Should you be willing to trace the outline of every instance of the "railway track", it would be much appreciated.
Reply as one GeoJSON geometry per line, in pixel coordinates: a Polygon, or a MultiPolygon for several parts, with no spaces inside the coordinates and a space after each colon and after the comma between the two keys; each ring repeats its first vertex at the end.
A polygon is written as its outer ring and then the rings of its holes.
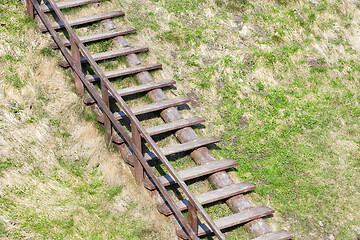
{"type": "Polygon", "coordinates": [[[222,231],[239,225],[244,225],[255,240],[290,239],[295,235],[285,230],[273,232],[262,218],[274,214],[274,210],[265,206],[253,207],[243,194],[254,190],[256,186],[247,182],[235,183],[230,177],[226,171],[239,164],[231,159],[216,160],[207,147],[221,140],[215,137],[199,138],[192,127],[205,122],[204,118],[198,117],[184,118],[178,110],[178,106],[188,103],[188,99],[181,97],[169,99],[162,89],[174,85],[176,81],[170,80],[155,81],[149,71],[162,69],[161,63],[145,64],[136,55],[150,50],[145,46],[132,47],[124,37],[137,31],[133,28],[119,30],[112,19],[121,17],[126,14],[121,11],[115,11],[77,18],[66,19],[61,10],[92,4],[97,4],[102,0],[76,0],[56,2],[52,0],[45,0],[43,4],[40,0],[26,0],[28,16],[39,19],[39,30],[43,33],[49,33],[55,42],[50,43],[52,48],[60,50],[65,59],[59,62],[59,66],[72,68],[77,94],[84,98],[84,103],[92,106],[99,122],[103,124],[106,141],[115,145],[131,168],[137,182],[142,183],[148,190],[157,190],[164,201],[158,204],[158,211],[165,215],[174,215],[178,222],[177,235],[183,239],[199,239],[199,237],[211,234],[220,239],[227,239],[222,231]],[[189,153],[197,166],[176,171],[167,157],[178,153],[189,153]],[[188,180],[194,182],[206,176],[217,189],[195,196],[187,184],[188,180]],[[218,219],[212,219],[207,212],[205,206],[212,205],[225,202],[234,214],[218,219]],[[97,62],[116,58],[126,56],[126,60],[129,67],[111,71],[103,72],[97,62]],[[109,51],[91,54],[85,45],[111,39],[120,48],[109,51]],[[73,29],[84,25],[88,26],[100,22],[104,32],[79,37],[73,29]],[[180,143],[176,145],[160,148],[152,136],[172,133],[180,143]],[[131,75],[136,77],[138,85],[127,87],[116,90],[112,82],[131,75]],[[130,108],[126,100],[130,95],[134,98],[141,94],[146,96],[154,103],[130,108]],[[146,129],[137,117],[141,115],[143,119],[154,114],[163,119],[164,123],[146,129]],[[174,199],[167,189],[176,186],[184,195],[185,199],[174,199]],[[154,170],[153,166],[157,160],[166,171],[161,177],[154,170]],[[60,37],[59,31],[65,33],[66,39],[60,37]],[[92,74],[86,74],[85,65],[87,70],[91,69],[92,74]],[[56,21],[52,22],[49,16],[55,17],[56,21]],[[186,217],[183,212],[188,212],[186,217]],[[116,105],[117,111],[113,110],[116,105]]]}

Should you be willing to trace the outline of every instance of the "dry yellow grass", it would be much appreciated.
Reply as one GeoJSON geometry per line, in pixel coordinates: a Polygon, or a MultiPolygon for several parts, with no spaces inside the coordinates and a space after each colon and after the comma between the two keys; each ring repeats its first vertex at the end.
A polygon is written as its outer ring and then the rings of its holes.
{"type": "Polygon", "coordinates": [[[23,20],[24,6],[18,3],[10,3],[6,5],[10,19],[5,24],[11,25],[11,21],[19,26],[14,29],[3,27],[0,31],[1,38],[0,57],[1,61],[0,72],[0,215],[0,238],[5,239],[50,239],[54,238],[79,239],[97,238],[106,239],[168,239],[175,238],[174,225],[167,219],[158,213],[154,200],[148,192],[141,186],[136,185],[130,172],[118,153],[106,146],[102,132],[96,124],[90,109],[84,106],[81,99],[75,94],[73,84],[66,72],[56,64],[61,55],[47,48],[51,38],[38,32],[35,25],[23,20]],[[21,32],[15,29],[22,28],[21,32]]]}

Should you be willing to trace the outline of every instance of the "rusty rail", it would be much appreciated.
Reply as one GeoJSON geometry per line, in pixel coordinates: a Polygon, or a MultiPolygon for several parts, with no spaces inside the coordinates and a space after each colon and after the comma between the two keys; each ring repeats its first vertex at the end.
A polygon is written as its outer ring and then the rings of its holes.
{"type": "Polygon", "coordinates": [[[111,139],[111,135],[112,127],[121,134],[127,143],[131,148],[137,159],[135,166],[135,176],[138,181],[143,181],[144,168],[150,177],[171,207],[177,217],[192,239],[198,239],[196,232],[198,227],[197,224],[197,212],[201,215],[214,233],[221,240],[226,238],[210,217],[191,191],[172,166],[166,157],[162,152],[120,95],[119,95],[93,58],[86,48],[75,33],[58,7],[54,0],[47,1],[55,12],[70,36],[71,48],[71,55],[68,51],[43,11],[40,6],[38,0],[26,0],[27,4],[27,11],[30,17],[34,18],[34,8],[59,47],[63,54],[75,73],[75,78],[76,90],[81,97],[84,93],[84,85],[101,109],[104,116],[104,124],[106,139],[108,143],[111,139]],[[165,188],[159,181],[157,176],[143,156],[141,148],[141,142],[142,138],[146,141],[160,161],[162,162],[173,178],[189,199],[189,223],[185,218],[181,212],[177,208],[174,201],[165,188]],[[109,107],[109,92],[120,106],[130,120],[131,121],[132,137],[130,137],[126,130],[114,116],[109,107]],[[101,97],[96,89],[86,78],[81,68],[80,53],[86,58],[88,62],[100,79],[101,83],[101,97]]]}

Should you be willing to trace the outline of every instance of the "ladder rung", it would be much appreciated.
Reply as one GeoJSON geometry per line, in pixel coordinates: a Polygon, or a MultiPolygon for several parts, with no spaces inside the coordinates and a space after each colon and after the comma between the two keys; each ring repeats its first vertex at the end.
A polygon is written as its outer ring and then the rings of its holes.
{"type": "MultiPolygon", "coordinates": [[[[269,215],[275,212],[274,210],[270,208],[265,206],[260,206],[262,207],[258,207],[243,211],[243,212],[238,213],[222,218],[214,220],[214,222],[216,225],[220,230],[232,227],[241,224],[269,215]]],[[[197,234],[198,232],[198,236],[201,236],[206,235],[212,233],[212,231],[208,226],[206,223],[204,224],[199,224],[197,234]]],[[[185,232],[182,229],[177,231],[178,235],[182,238],[185,239],[187,236],[185,232]]]]}
{"type": "MultiPolygon", "coordinates": [[[[232,159],[226,158],[228,159],[224,159],[216,161],[212,161],[206,164],[200,165],[189,169],[183,170],[178,172],[179,176],[185,181],[191,180],[194,179],[211,174],[222,171],[228,169],[229,169],[238,165],[238,162],[237,162],[232,159]]],[[[175,184],[175,180],[169,175],[165,175],[160,177],[159,176],[159,180],[164,186],[168,186],[174,184],[175,184]]],[[[154,190],[156,187],[147,177],[144,182],[145,187],[149,189],[150,190],[154,190]]]]}
{"type": "MultiPolygon", "coordinates": [[[[68,20],[69,25],[72,26],[76,26],[91,23],[96,22],[107,19],[111,18],[125,15],[125,13],[121,11],[114,11],[106,13],[99,15],[82,17],[68,20]]],[[[64,27],[63,23],[59,22],[54,22],[53,21],[52,26],[55,30],[58,30],[64,28],[64,27]]],[[[49,30],[43,25],[39,27],[41,32],[46,32],[49,30]]]]}
{"type": "MultiPolygon", "coordinates": [[[[162,153],[167,156],[168,155],[170,155],[195,149],[201,147],[211,144],[216,143],[221,141],[221,139],[219,138],[214,137],[210,137],[208,138],[198,139],[181,144],[161,149],[162,153]]],[[[153,153],[152,152],[144,154],[144,158],[148,161],[153,159],[157,156],[153,153]]]]}
{"type": "MultiPolygon", "coordinates": [[[[104,73],[107,78],[113,78],[125,76],[142,72],[147,71],[160,69],[162,68],[162,64],[158,63],[149,65],[141,66],[136,66],[123,69],[120,69],[112,71],[106,72],[104,73]]],[[[86,76],[86,79],[91,82],[99,81],[99,77],[95,74],[94,75],[90,75],[86,76]]]]}
{"type": "Polygon", "coordinates": [[[294,238],[296,236],[292,233],[284,230],[281,230],[276,232],[264,235],[254,239],[252,240],[286,240],[294,238]]]}
{"type": "MultiPolygon", "coordinates": [[[[139,47],[135,48],[131,48],[119,49],[111,51],[104,52],[100,53],[92,54],[92,58],[93,57],[95,61],[100,61],[127,55],[132,54],[148,51],[150,49],[147,47],[139,47]]],[[[59,61],[59,65],[63,67],[68,67],[70,66],[68,62],[69,61],[64,60],[63,61],[59,61]]],[[[81,57],[81,63],[87,63],[87,59],[85,57],[81,57]]]]}
{"type": "Polygon", "coordinates": [[[205,122],[205,119],[198,117],[191,117],[193,118],[183,119],[179,120],[153,127],[147,129],[148,132],[152,134],[150,135],[155,135],[179,129],[186,127],[191,126],[205,122]]]}
{"type": "MultiPolygon", "coordinates": [[[[182,97],[178,97],[176,98],[167,100],[143,106],[136,107],[131,109],[131,110],[135,115],[139,115],[156,111],[176,106],[183,104],[189,103],[189,99],[182,97]]],[[[127,116],[126,115],[123,111],[119,112],[114,113],[114,117],[118,120],[120,120],[127,116]]],[[[96,119],[100,122],[103,123],[103,116],[100,116],[96,119]]]]}
{"type": "MultiPolygon", "coordinates": [[[[239,183],[228,186],[209,192],[196,196],[197,200],[199,201],[201,205],[204,205],[216,202],[222,200],[244,193],[254,190],[256,186],[247,182],[241,182],[243,183],[239,183]]],[[[164,203],[158,207],[158,209],[162,214],[167,215],[168,215],[172,214],[172,210],[170,209],[166,203],[164,203]]],[[[188,206],[188,201],[189,200],[185,199],[177,202],[176,203],[177,208],[181,211],[187,210],[188,206]]]]}
{"type": "MultiPolygon", "coordinates": [[[[58,2],[56,3],[59,8],[59,9],[63,9],[76,7],[84,5],[91,3],[97,3],[101,1],[102,0],[72,0],[70,1],[66,1],[58,2]]],[[[44,12],[48,12],[53,11],[53,9],[51,5],[49,4],[43,4],[42,3],[41,8],[44,12]]]]}
{"type": "MultiPolygon", "coordinates": [[[[121,31],[107,32],[96,34],[95,34],[84,36],[79,37],[80,41],[85,44],[86,43],[88,43],[103,40],[125,35],[129,34],[134,33],[137,31],[135,28],[129,28],[129,29],[121,31]]],[[[66,39],[62,41],[63,43],[66,47],[70,46],[70,40],[68,39],[66,39]]],[[[53,43],[50,43],[51,47],[54,49],[58,48],[58,46],[55,42],[51,42],[53,43]]]]}
{"type": "MultiPolygon", "coordinates": [[[[198,117],[191,117],[193,118],[184,119],[164,124],[146,129],[147,133],[151,136],[163,133],[168,132],[179,129],[192,126],[198,124],[205,122],[205,119],[198,117]]],[[[120,144],[124,142],[124,141],[119,135],[113,137],[113,142],[120,144]]]]}
{"type": "MultiPolygon", "coordinates": [[[[121,89],[117,91],[120,96],[127,96],[138,93],[149,91],[160,88],[165,87],[176,84],[176,81],[172,80],[165,80],[167,81],[157,82],[152,82],[145,84],[143,84],[127,88],[121,89]]],[[[91,104],[95,103],[95,100],[91,97],[87,97],[89,98],[84,99],[84,103],[87,104],[91,104]]],[[[109,92],[109,98],[112,98],[112,96],[109,92]]]]}

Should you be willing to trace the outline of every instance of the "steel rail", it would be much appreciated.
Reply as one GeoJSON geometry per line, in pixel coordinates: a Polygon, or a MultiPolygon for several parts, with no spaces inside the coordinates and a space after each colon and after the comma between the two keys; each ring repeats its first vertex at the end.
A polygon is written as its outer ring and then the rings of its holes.
{"type": "MultiPolygon", "coordinates": [[[[52,6],[54,11],[64,25],[70,36],[77,45],[79,49],[102,81],[104,87],[106,87],[131,121],[132,123],[149,145],[156,155],[162,162],[171,175],[187,196],[193,202],[194,206],[208,224],[215,235],[220,239],[225,239],[225,237],[215,224],[213,221],[182,179],[180,177],[155,142],[146,131],[134,114],[106,77],[91,55],[75,33],[53,0],[46,1],[52,6]]],[[[180,211],[177,208],[174,201],[169,195],[165,188],[159,181],[157,176],[144,158],[141,152],[131,138],[124,127],[118,122],[108,107],[95,88],[86,78],[77,62],[73,58],[66,49],[59,36],[42,10],[39,4],[36,0],[30,0],[32,4],[35,8],[41,19],[53,37],[55,41],[59,46],[62,52],[75,72],[99,105],[106,116],[113,125],[116,130],[120,132],[130,146],[133,152],[147,172],[167,201],[177,217],[192,239],[199,239],[180,211]]]]}

